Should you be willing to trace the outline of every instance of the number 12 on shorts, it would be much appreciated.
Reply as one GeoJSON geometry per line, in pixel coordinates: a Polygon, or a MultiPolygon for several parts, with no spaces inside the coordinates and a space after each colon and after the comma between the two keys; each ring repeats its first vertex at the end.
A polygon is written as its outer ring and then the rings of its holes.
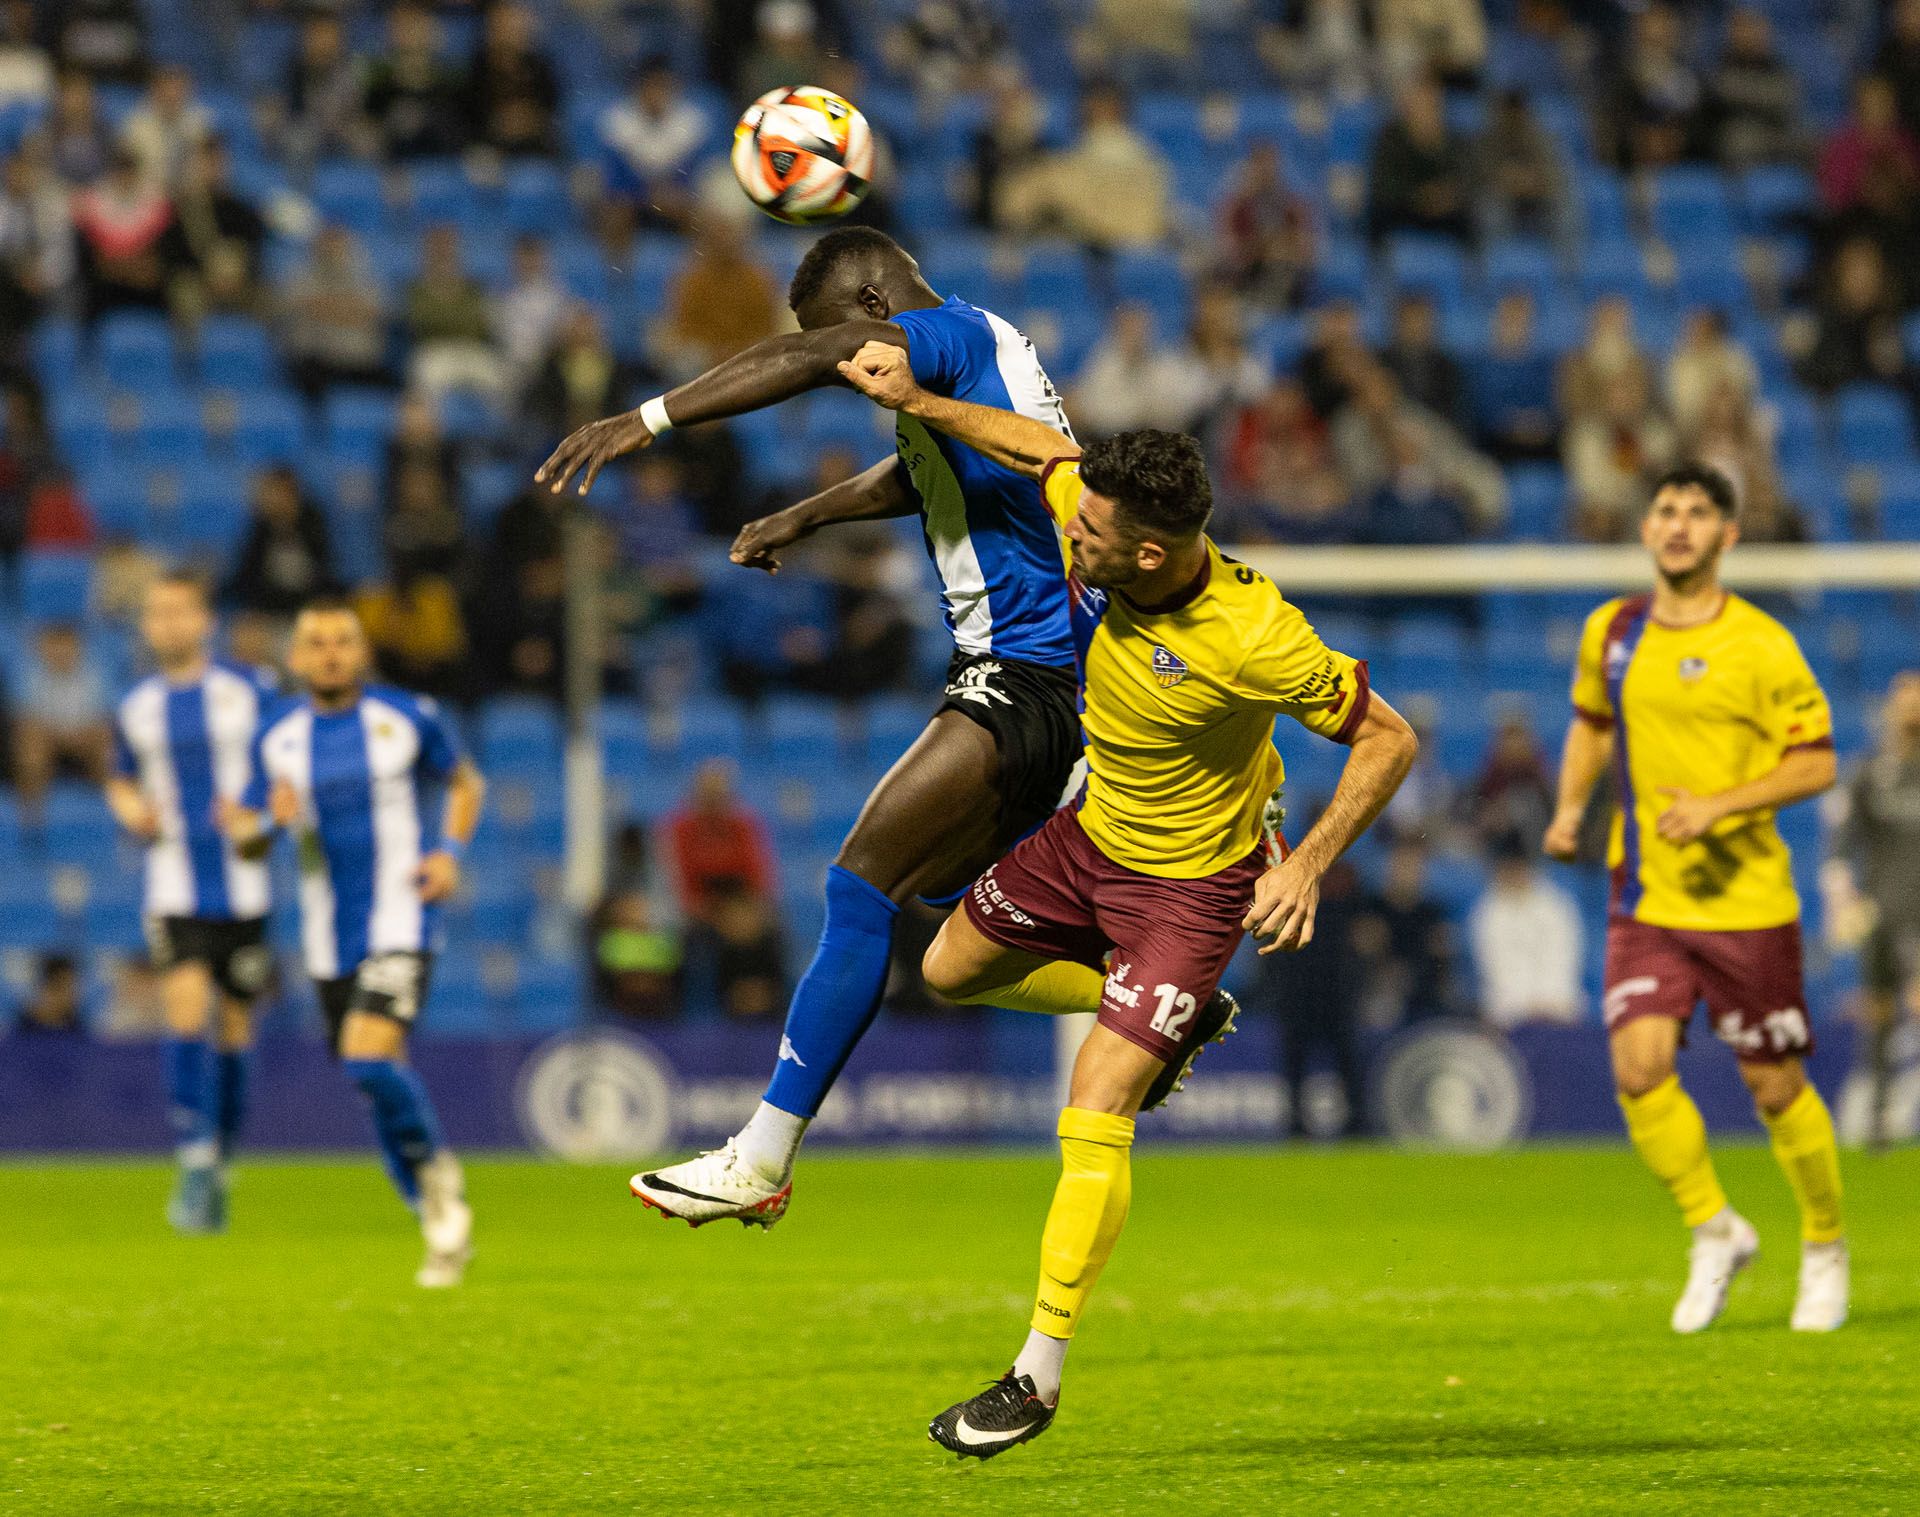
{"type": "Polygon", "coordinates": [[[1185,1026],[1196,1010],[1196,1001],[1192,995],[1182,992],[1172,983],[1164,983],[1154,987],[1157,1006],[1149,1025],[1151,1030],[1162,1034],[1172,1041],[1178,1042],[1183,1036],[1185,1026]]]}

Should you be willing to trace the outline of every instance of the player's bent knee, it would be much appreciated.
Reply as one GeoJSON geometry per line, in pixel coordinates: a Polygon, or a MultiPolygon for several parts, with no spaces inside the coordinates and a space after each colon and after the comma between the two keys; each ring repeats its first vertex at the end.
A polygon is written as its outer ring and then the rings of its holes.
{"type": "Polygon", "coordinates": [[[348,1016],[342,1028],[339,1047],[340,1058],[345,1061],[397,1061],[404,1057],[406,1044],[404,1027],[389,1018],[355,1011],[348,1016]]]}
{"type": "Polygon", "coordinates": [[[1739,1068],[1758,1109],[1765,1115],[1777,1115],[1792,1105],[1806,1085],[1803,1067],[1797,1059],[1790,1059],[1775,1063],[1742,1062],[1739,1068]]]}

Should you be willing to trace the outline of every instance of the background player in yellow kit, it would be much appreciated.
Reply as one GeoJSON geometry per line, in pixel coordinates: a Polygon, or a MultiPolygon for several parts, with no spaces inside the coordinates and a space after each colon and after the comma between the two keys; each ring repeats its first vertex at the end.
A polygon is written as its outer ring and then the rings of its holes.
{"type": "Polygon", "coordinates": [[[1621,1107],[1635,1148],[1672,1193],[1693,1233],[1688,1283],[1671,1316],[1676,1332],[1700,1332],[1722,1313],[1731,1280],[1758,1252],[1755,1228],[1731,1208],[1715,1174],[1700,1114],[1675,1074],[1675,1053],[1696,1005],[1704,1002],[1713,1032],[1732,1049],[1802,1213],[1803,1254],[1793,1328],[1829,1332],[1846,1320],[1849,1267],[1840,1214],[1841,1186],[1833,1122],[1802,1066],[1812,1046],[1803,986],[1798,899],[1774,813],[1831,787],[1836,770],[1827,700],[1788,629],[1720,584],[1720,558],[1739,538],[1734,487],[1719,470],[1687,465],[1659,480],[1643,520],[1642,539],[1657,569],[1653,592],[1607,602],[1588,618],[1580,646],[1555,816],[1544,841],[1551,857],[1573,858],[1581,816],[1596,783],[1611,763],[1620,799],[1609,842],[1613,883],[1606,951],[1604,1010],[1621,1107]]]}
{"type": "Polygon", "coordinates": [[[921,391],[900,348],[871,342],[841,371],[863,391],[1006,466],[1037,476],[1066,538],[1089,773],[1085,792],[985,872],[943,927],[924,960],[927,983],[951,998],[1033,1010],[1098,1009],[1099,1021],[1077,1058],[1059,1128],[1064,1169],[1043,1231],[1041,1276],[1031,1331],[1011,1370],[989,1390],[946,1409],[929,1427],[932,1439],[962,1456],[987,1457],[1042,1433],[1054,1417],[1068,1341],[1127,1216],[1134,1117],[1229,1023],[1209,1018],[1219,979],[1245,931],[1255,931],[1268,953],[1310,941],[1321,876],[1384,807],[1410,766],[1417,742],[1407,724],[1368,688],[1365,665],[1329,648],[1263,574],[1225,557],[1204,533],[1212,498],[1199,448],[1190,436],[1150,431],[1124,433],[1086,450],[1039,421],[921,391]],[[1352,749],[1332,801],[1290,856],[1268,851],[1262,812],[1284,773],[1272,738],[1279,713],[1352,749]]]}

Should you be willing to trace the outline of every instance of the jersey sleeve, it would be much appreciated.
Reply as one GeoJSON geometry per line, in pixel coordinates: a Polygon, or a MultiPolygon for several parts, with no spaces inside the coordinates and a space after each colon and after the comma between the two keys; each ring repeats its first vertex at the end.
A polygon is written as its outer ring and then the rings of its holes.
{"type": "Polygon", "coordinates": [[[1371,698],[1366,663],[1327,646],[1303,614],[1276,594],[1277,607],[1231,684],[1244,699],[1273,708],[1313,732],[1337,742],[1350,742],[1367,713],[1371,698]]]}
{"type": "Polygon", "coordinates": [[[113,772],[116,777],[129,780],[137,780],[139,776],[138,760],[127,738],[124,713],[117,711],[112,724],[113,772]]]}
{"type": "Polygon", "coordinates": [[[899,312],[891,319],[907,333],[910,368],[917,383],[932,393],[950,397],[966,388],[980,370],[983,362],[991,361],[992,334],[983,326],[945,307],[899,312]]]}
{"type": "Polygon", "coordinates": [[[1078,512],[1080,499],[1084,488],[1080,476],[1080,462],[1078,457],[1060,457],[1049,462],[1040,475],[1043,499],[1058,525],[1064,527],[1078,512]]]}
{"type": "Polygon", "coordinates": [[[1611,601],[1595,610],[1587,619],[1579,642],[1570,697],[1576,715],[1588,723],[1601,728],[1611,728],[1615,715],[1605,675],[1605,645],[1607,632],[1613,621],[1619,602],[1611,601]]]}
{"type": "Polygon", "coordinates": [[[432,780],[445,781],[466,761],[465,752],[441,706],[430,698],[420,697],[414,715],[420,736],[420,747],[416,765],[421,772],[432,780]]]}
{"type": "Polygon", "coordinates": [[[264,812],[268,809],[269,795],[269,782],[264,757],[264,738],[271,724],[271,715],[263,713],[248,747],[248,767],[245,782],[239,797],[239,805],[251,811],[264,812]]]}
{"type": "Polygon", "coordinates": [[[1760,723],[1782,753],[1802,748],[1831,748],[1833,744],[1833,719],[1827,697],[1794,638],[1783,629],[1777,647],[1772,650],[1759,674],[1760,723]]]}

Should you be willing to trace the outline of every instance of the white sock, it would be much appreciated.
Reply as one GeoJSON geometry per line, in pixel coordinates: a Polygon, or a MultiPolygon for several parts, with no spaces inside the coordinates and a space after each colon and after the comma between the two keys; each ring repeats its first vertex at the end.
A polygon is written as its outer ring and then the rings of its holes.
{"type": "Polygon", "coordinates": [[[1723,1239],[1729,1236],[1732,1230],[1734,1214],[1732,1207],[1728,1205],[1706,1221],[1695,1226],[1692,1230],[1695,1237],[1723,1239]]]}
{"type": "Polygon", "coordinates": [[[217,1142],[211,1138],[189,1141],[176,1147],[176,1159],[181,1168],[188,1169],[211,1168],[219,1162],[219,1151],[217,1142]]]}
{"type": "Polygon", "coordinates": [[[751,1168],[769,1179],[783,1179],[790,1169],[811,1119],[788,1113],[763,1101],[733,1141],[742,1160],[751,1168]]]}
{"type": "Polygon", "coordinates": [[[1050,1405],[1057,1403],[1060,1394],[1064,1363],[1071,1340],[1055,1338],[1032,1329],[1013,1366],[1014,1374],[1031,1376],[1038,1396],[1050,1405]]]}

